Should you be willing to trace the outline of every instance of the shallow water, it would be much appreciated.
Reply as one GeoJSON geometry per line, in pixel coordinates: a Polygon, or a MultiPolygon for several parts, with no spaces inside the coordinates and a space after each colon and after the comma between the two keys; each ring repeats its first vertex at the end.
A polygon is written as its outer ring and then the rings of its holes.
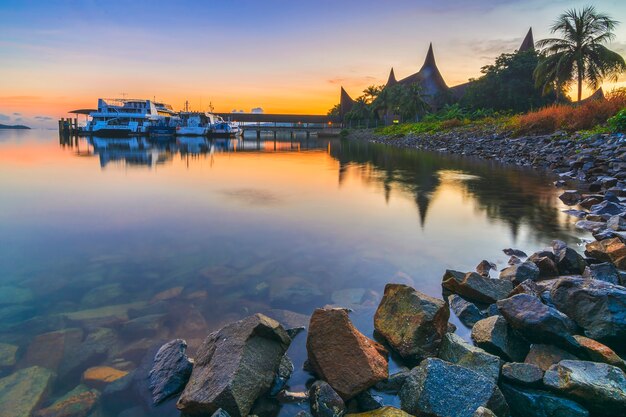
{"type": "MultiPolygon", "coordinates": [[[[61,395],[76,386],[85,367],[105,364],[127,371],[137,368],[153,346],[175,337],[186,338],[191,356],[205,335],[227,323],[259,311],[281,319],[293,312],[307,315],[320,305],[333,304],[354,308],[353,321],[365,334],[372,335],[372,315],[386,282],[402,282],[433,296],[441,297],[441,278],[445,269],[472,270],[483,258],[506,266],[503,248],[513,247],[531,252],[549,244],[555,237],[575,245],[583,234],[573,227],[574,220],[560,212],[564,209],[547,175],[488,162],[332,139],[274,139],[149,141],[140,140],[60,140],[54,131],[0,131],[0,341],[19,346],[17,364],[0,370],[0,376],[39,363],[60,373],[51,396],[61,395]],[[79,343],[101,328],[112,329],[107,353],[90,357],[66,372],[68,357],[42,359],[36,352],[60,349],[66,357],[85,347],[79,343]],[[81,328],[78,340],[61,342],[34,336],[66,328],[81,328]]],[[[302,390],[309,375],[300,370],[304,357],[305,334],[298,335],[290,351],[297,369],[290,384],[292,390],[302,390]]],[[[162,407],[145,411],[146,415],[175,415],[173,401],[162,407]]],[[[280,415],[293,415],[299,405],[285,406],[280,415]]],[[[146,403],[137,395],[125,408],[146,403]]],[[[461,335],[467,337],[468,331],[453,317],[461,335]]],[[[291,314],[291,325],[307,318],[291,314]]],[[[120,410],[108,411],[103,416],[116,416],[120,410]]]]}

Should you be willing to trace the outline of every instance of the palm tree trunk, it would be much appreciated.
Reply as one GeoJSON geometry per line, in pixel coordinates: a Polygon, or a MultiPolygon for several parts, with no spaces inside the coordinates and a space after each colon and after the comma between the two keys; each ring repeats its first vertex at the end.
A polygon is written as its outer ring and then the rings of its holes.
{"type": "Polygon", "coordinates": [[[577,79],[578,85],[578,102],[580,102],[582,97],[582,87],[583,77],[584,71],[583,73],[583,68],[580,62],[579,62],[577,66],[578,68],[578,81],[577,79]]]}

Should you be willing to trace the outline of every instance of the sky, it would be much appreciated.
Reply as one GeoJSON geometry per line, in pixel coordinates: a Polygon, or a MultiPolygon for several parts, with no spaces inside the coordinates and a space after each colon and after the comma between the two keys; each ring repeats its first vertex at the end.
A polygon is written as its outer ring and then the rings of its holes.
{"type": "MultiPolygon", "coordinates": [[[[506,0],[450,1],[400,0],[230,0],[124,1],[72,0],[60,1],[0,0],[0,124],[22,123],[35,127],[55,127],[58,117],[67,117],[70,109],[96,107],[98,97],[156,98],[182,110],[186,100],[193,110],[207,110],[210,103],[216,111],[249,110],[258,107],[269,113],[325,114],[338,100],[341,85],[355,98],[368,86],[384,84],[392,66],[399,79],[418,71],[432,41],[438,66],[448,85],[453,86],[479,76],[481,67],[490,63],[501,53],[515,51],[531,25],[537,40],[549,36],[549,26],[559,14],[569,8],[592,4],[621,22],[611,49],[626,56],[626,4],[623,0],[585,1],[506,0]]],[[[626,75],[616,83],[606,83],[605,90],[626,85],[626,75]]]]}

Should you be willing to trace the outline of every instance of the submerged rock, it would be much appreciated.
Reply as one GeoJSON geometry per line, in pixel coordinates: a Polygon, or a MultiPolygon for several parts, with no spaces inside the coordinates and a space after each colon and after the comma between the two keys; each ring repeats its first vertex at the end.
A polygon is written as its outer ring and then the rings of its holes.
{"type": "Polygon", "coordinates": [[[0,417],[31,417],[34,411],[44,399],[54,378],[54,373],[47,369],[37,366],[22,369],[6,377],[0,379],[0,417]]]}
{"type": "Polygon", "coordinates": [[[439,358],[451,363],[468,368],[489,378],[495,381],[499,378],[502,362],[499,357],[486,352],[482,349],[474,346],[466,342],[459,336],[448,332],[443,339],[439,353],[439,358]]]}
{"type": "Polygon", "coordinates": [[[68,354],[81,344],[84,335],[82,330],[77,328],[70,328],[42,334],[37,336],[33,339],[20,363],[23,367],[36,366],[40,366],[57,372],[61,363],[68,354]]]}
{"type": "Polygon", "coordinates": [[[528,340],[535,343],[546,342],[550,342],[563,347],[572,347],[577,348],[578,344],[572,336],[573,331],[576,329],[576,325],[566,316],[555,309],[544,304],[536,297],[526,294],[519,294],[497,302],[498,308],[512,329],[519,331],[528,340]]]}
{"type": "Polygon", "coordinates": [[[346,412],[346,407],[341,397],[332,388],[329,384],[323,381],[317,381],[311,385],[309,391],[310,405],[312,413],[314,417],[342,417],[346,412]]]}
{"type": "Polygon", "coordinates": [[[6,368],[13,367],[16,363],[16,355],[18,346],[13,345],[4,343],[0,343],[0,368],[6,368]]]}
{"type": "Polygon", "coordinates": [[[400,392],[400,398],[403,410],[417,416],[429,416],[444,417],[448,416],[471,417],[478,407],[482,406],[493,410],[495,414],[502,417],[507,416],[509,411],[505,400],[496,384],[493,380],[471,370],[460,366],[451,364],[440,359],[432,358],[427,358],[411,371],[411,375],[407,379],[400,392]]]}
{"type": "Polygon", "coordinates": [[[268,391],[274,379],[281,360],[291,341],[284,329],[278,322],[263,315],[258,314],[227,325],[220,330],[209,335],[198,350],[191,377],[178,401],[177,406],[183,413],[193,416],[211,414],[221,408],[234,417],[247,416],[256,398],[268,391]]]}
{"type": "Polygon", "coordinates": [[[91,367],[84,371],[82,379],[83,383],[87,386],[102,390],[107,385],[127,375],[128,372],[107,366],[97,366],[95,367],[91,367]]]}
{"type": "Polygon", "coordinates": [[[585,335],[595,340],[599,340],[610,346],[617,346],[626,340],[626,288],[601,281],[572,278],[562,278],[550,290],[551,299],[555,307],[572,319],[585,330],[585,335]]]}
{"type": "Polygon", "coordinates": [[[520,362],[524,360],[528,352],[528,343],[514,333],[512,329],[508,326],[506,320],[501,316],[493,316],[479,321],[472,329],[471,336],[475,343],[481,348],[508,361],[520,362]]]}
{"type": "Polygon", "coordinates": [[[190,377],[194,363],[187,357],[186,353],[187,343],[181,339],[176,339],[167,343],[160,348],[155,357],[153,366],[149,374],[149,386],[153,398],[154,404],[158,404],[170,397],[182,391],[190,377]]]}
{"type": "Polygon", "coordinates": [[[500,299],[506,298],[513,288],[513,284],[507,280],[493,279],[485,277],[473,272],[465,274],[457,271],[447,270],[443,277],[442,286],[453,293],[460,295],[469,300],[490,304],[495,302],[500,299]]]}
{"type": "Polygon", "coordinates": [[[418,360],[425,357],[436,355],[443,336],[446,332],[449,316],[449,308],[444,301],[431,297],[402,284],[387,284],[382,299],[374,317],[374,326],[376,331],[385,338],[389,345],[403,357],[410,360],[418,360]]]}
{"type": "Polygon", "coordinates": [[[98,402],[100,397],[100,392],[82,385],[80,385],[57,400],[50,406],[36,412],[34,417],[86,417],[94,409],[98,402]]]}
{"type": "Polygon", "coordinates": [[[607,364],[583,361],[565,360],[549,368],[544,375],[544,384],[553,390],[580,402],[592,412],[605,416],[626,416],[626,375],[618,368],[607,364]]]}
{"type": "Polygon", "coordinates": [[[589,412],[579,404],[571,400],[557,396],[551,393],[534,389],[524,388],[505,383],[500,385],[503,394],[510,408],[512,417],[589,417],[589,412]]]}
{"type": "Polygon", "coordinates": [[[388,376],[386,352],[383,346],[361,334],[352,324],[345,309],[316,309],[310,320],[307,342],[308,361],[311,368],[319,377],[329,383],[336,392],[345,400],[349,399],[380,381],[385,380],[388,376]]]}

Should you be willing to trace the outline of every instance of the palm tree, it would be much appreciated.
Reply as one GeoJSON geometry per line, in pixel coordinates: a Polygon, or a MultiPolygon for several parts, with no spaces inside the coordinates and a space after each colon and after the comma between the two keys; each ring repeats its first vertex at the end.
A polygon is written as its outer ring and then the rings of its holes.
{"type": "Polygon", "coordinates": [[[581,100],[583,82],[593,89],[597,89],[603,79],[617,80],[618,75],[626,70],[626,63],[621,55],[606,48],[603,43],[613,40],[615,36],[613,32],[618,23],[605,14],[597,12],[594,6],[588,6],[579,11],[574,9],[567,11],[559,17],[551,27],[551,33],[562,33],[562,38],[555,38],[545,39],[537,42],[537,46],[543,50],[544,57],[539,64],[535,72],[535,77],[538,85],[544,88],[554,86],[558,89],[576,79],[578,88],[578,101],[581,100]]]}

